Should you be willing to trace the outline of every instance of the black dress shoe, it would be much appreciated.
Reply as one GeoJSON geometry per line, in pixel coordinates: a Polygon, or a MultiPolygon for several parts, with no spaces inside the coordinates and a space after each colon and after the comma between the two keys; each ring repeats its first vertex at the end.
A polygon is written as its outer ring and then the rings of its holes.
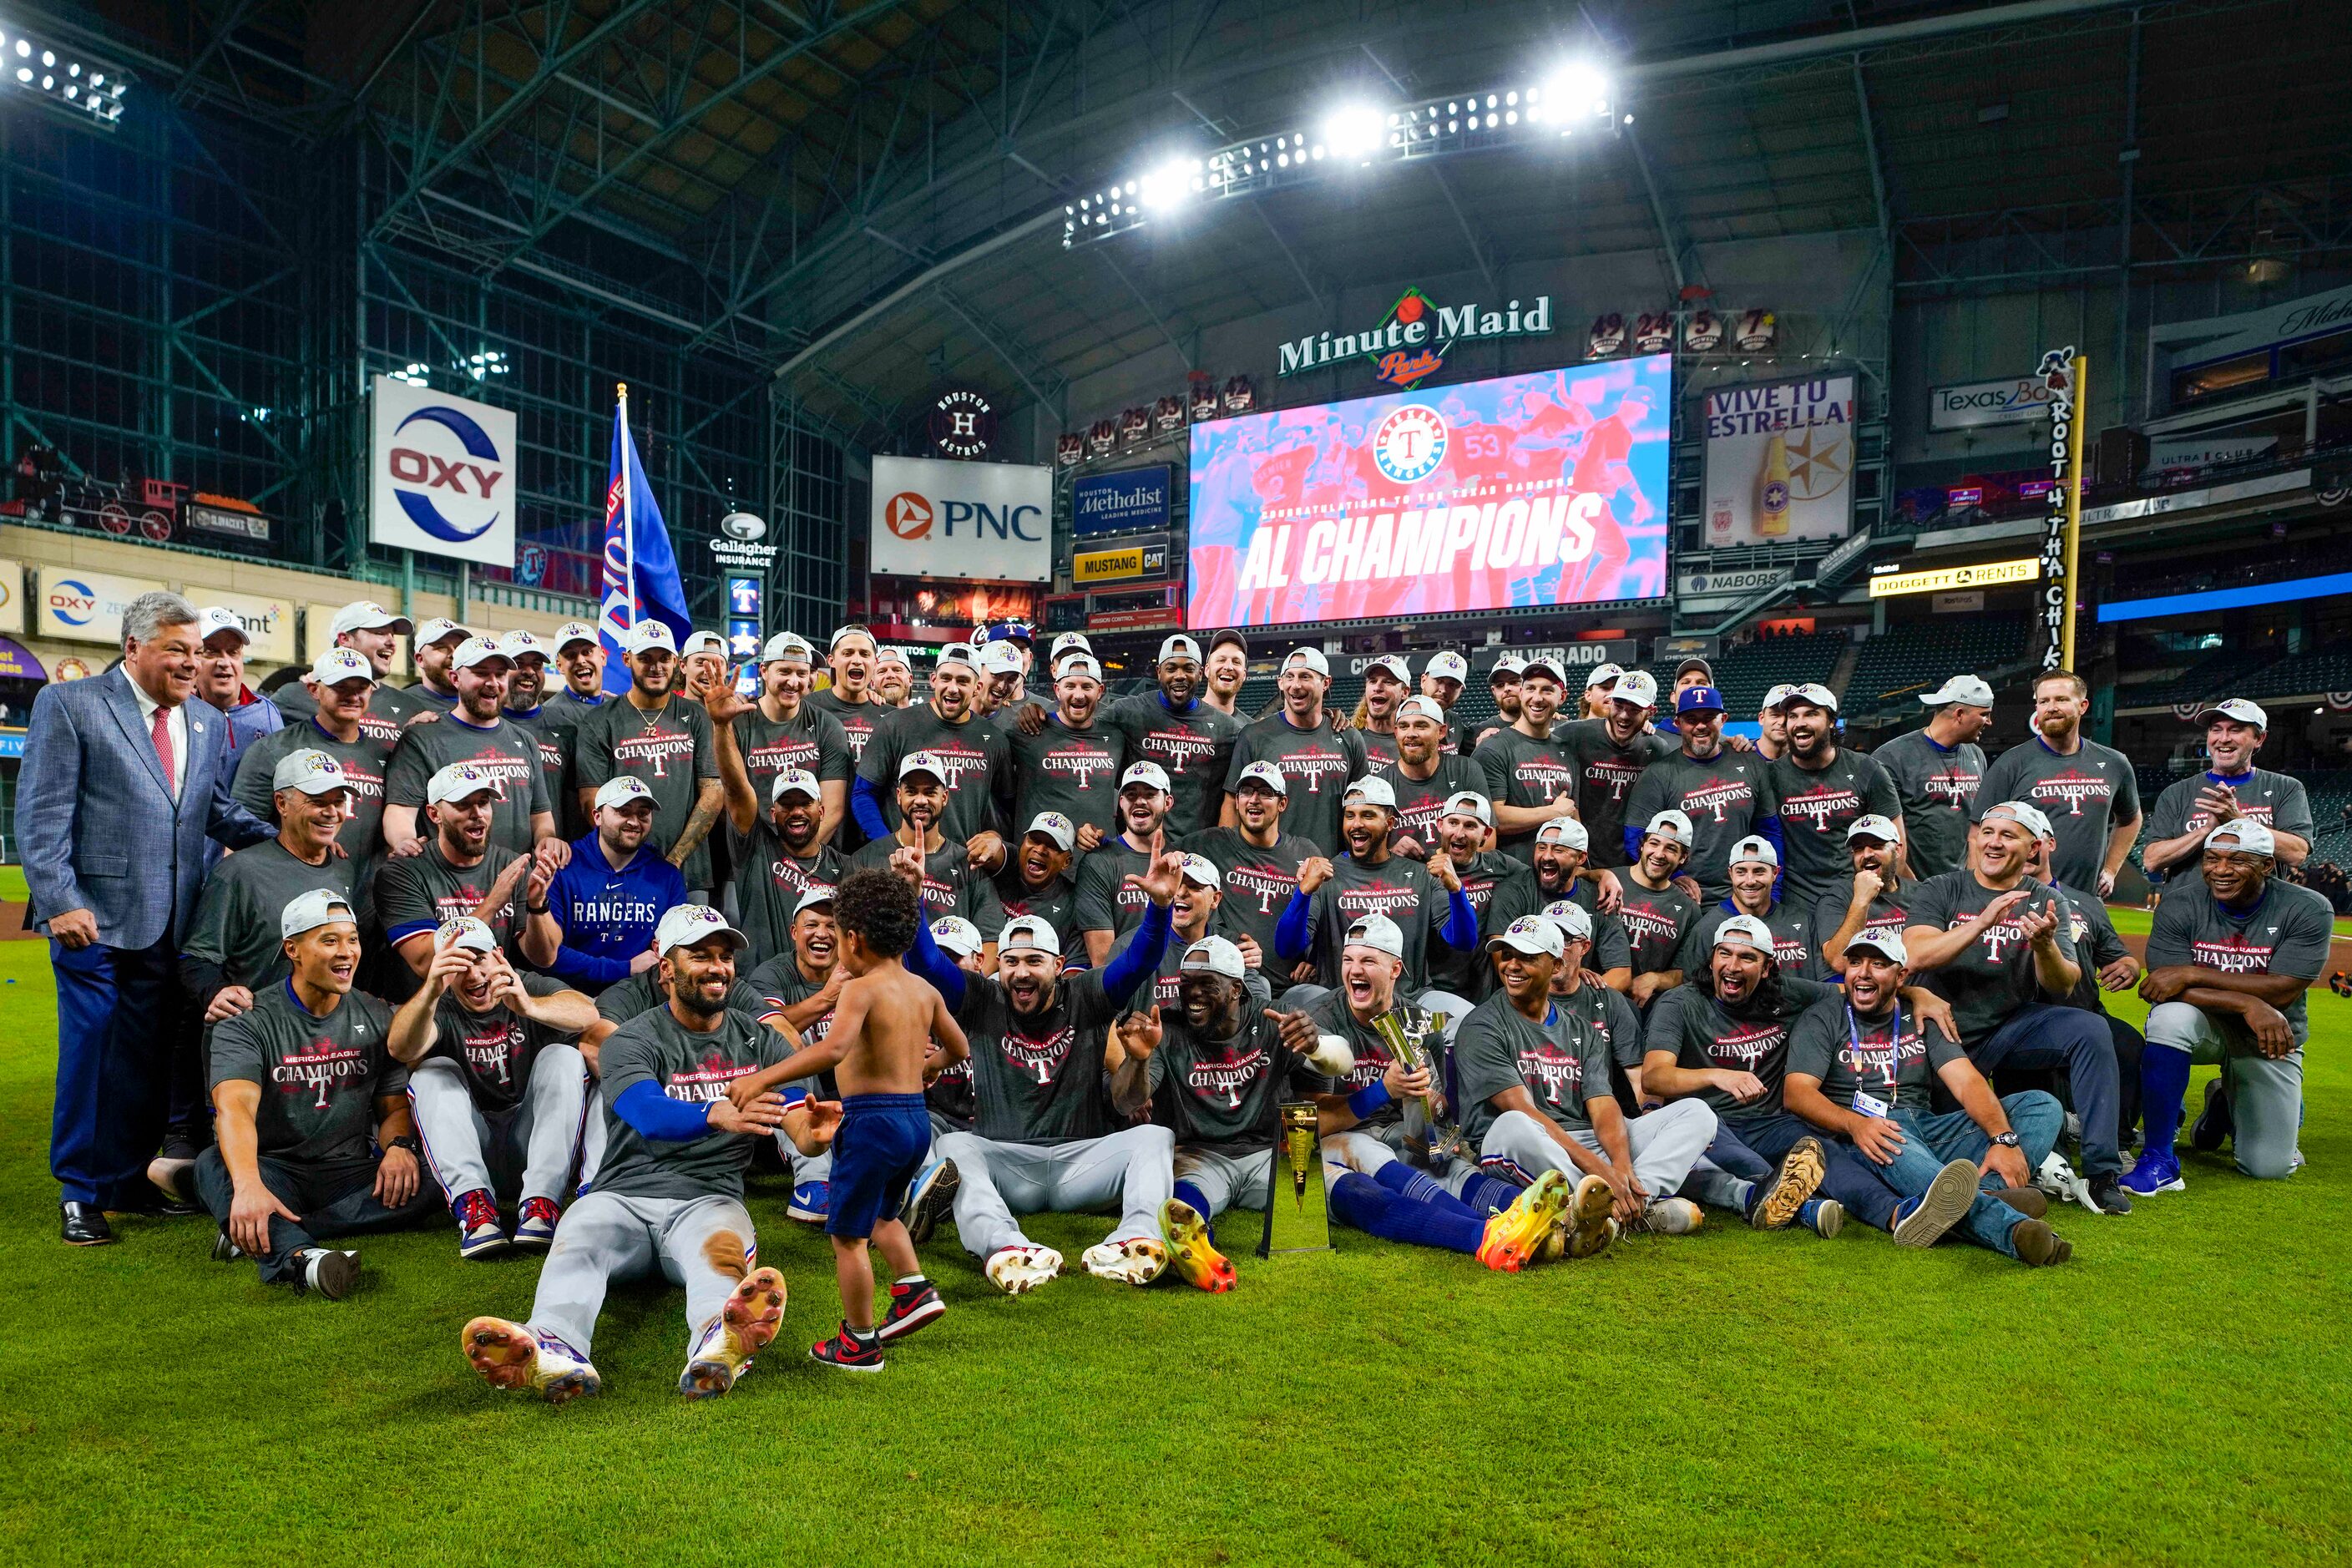
{"type": "Polygon", "coordinates": [[[60,1204],[61,1220],[61,1237],[67,1244],[84,1247],[109,1244],[116,1239],[101,1209],[94,1204],[68,1201],[60,1204]]]}

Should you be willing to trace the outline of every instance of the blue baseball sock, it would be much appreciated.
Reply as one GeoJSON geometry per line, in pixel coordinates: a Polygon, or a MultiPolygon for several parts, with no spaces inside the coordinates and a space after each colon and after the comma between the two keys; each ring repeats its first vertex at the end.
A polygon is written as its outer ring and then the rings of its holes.
{"type": "Polygon", "coordinates": [[[1428,1174],[1400,1160],[1381,1166],[1371,1176],[1384,1189],[1417,1202],[1431,1202],[1433,1195],[1445,1195],[1444,1187],[1428,1174]]]}
{"type": "Polygon", "coordinates": [[[2149,1155],[2170,1157],[2183,1112],[2183,1100],[2188,1087],[2192,1062],[2188,1052],[2151,1041],[2144,1047],[2140,1067],[2142,1084],[2142,1114],[2145,1135],[2144,1150],[2149,1155]]]}
{"type": "Polygon", "coordinates": [[[1474,1215],[1482,1216],[1490,1211],[1498,1212],[1508,1208],[1524,1189],[1507,1181],[1483,1174],[1474,1174],[1468,1178],[1460,1195],[1460,1202],[1474,1215]]]}
{"type": "Polygon", "coordinates": [[[1173,1184],[1172,1196],[1192,1207],[1202,1218],[1209,1232],[1209,1237],[1213,1245],[1214,1241],[1213,1218],[1210,1204],[1204,1193],[1190,1181],[1180,1179],[1173,1184]]]}
{"type": "Polygon", "coordinates": [[[1451,1214],[1434,1205],[1417,1203],[1356,1172],[1347,1172],[1335,1182],[1330,1192],[1330,1211],[1346,1225],[1377,1237],[1475,1255],[1484,1237],[1484,1223],[1465,1214],[1451,1214]]]}

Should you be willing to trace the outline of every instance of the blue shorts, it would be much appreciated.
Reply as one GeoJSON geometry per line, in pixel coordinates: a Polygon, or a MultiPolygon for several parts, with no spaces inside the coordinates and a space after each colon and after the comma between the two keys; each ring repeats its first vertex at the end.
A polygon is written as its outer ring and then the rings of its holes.
{"type": "Polygon", "coordinates": [[[873,1094],[846,1097],[834,1142],[825,1231],[832,1236],[866,1239],[883,1218],[895,1218],[905,1202],[908,1189],[929,1153],[933,1128],[922,1094],[873,1094]]]}

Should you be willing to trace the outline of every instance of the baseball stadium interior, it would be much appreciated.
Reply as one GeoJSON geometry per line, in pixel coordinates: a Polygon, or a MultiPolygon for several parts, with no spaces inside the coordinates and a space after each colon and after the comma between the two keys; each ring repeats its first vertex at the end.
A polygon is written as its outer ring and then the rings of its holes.
{"type": "MultiPolygon", "coordinates": [[[[1895,999],[1893,1060],[1941,1005],[1964,1046],[1922,1067],[1921,1121],[1952,1119],[1988,1184],[1847,1198],[1846,1235],[1905,1247],[1950,1202],[1933,1288],[1893,1283],[1856,1315],[1941,1304],[2011,1285],[2002,1259],[2068,1263],[2049,1320],[2128,1331],[2105,1314],[2167,1271],[2302,1243],[2352,1193],[2352,8],[2340,0],[0,0],[0,1258],[38,1258],[20,1310],[91,1305],[110,1268],[192,1274],[242,1315],[220,1331],[295,1342],[326,1309],[273,1286],[426,1317],[414,1374],[377,1367],[363,1395],[394,1405],[431,1384],[408,1440],[534,1467],[670,1440],[671,1428],[607,1427],[597,1447],[549,1452],[490,1386],[628,1406],[672,1376],[677,1282],[690,1321],[689,1394],[724,1392],[789,1321],[746,1392],[792,1433],[807,1366],[891,1373],[891,1412],[994,1407],[996,1382],[920,1382],[950,1356],[979,1361],[1014,1316],[1064,1298],[1180,1275],[1243,1305],[1284,1266],[1284,1137],[1311,1145],[1320,1106],[1327,1221],[1309,1246],[1617,1278],[1758,1219],[1835,1235],[1821,1207],[1854,1135],[1799,1121],[1844,1067],[1785,1110],[1789,1141],[1690,1155],[1685,1196],[1627,1200],[1601,1144],[1636,1130],[1624,1180],[1700,1110],[1626,1076],[1597,1153],[1536,1151],[1517,1125],[1541,1121],[1535,1069],[1516,1094],[1462,1105],[1454,1178],[1441,1138],[1396,1158],[1334,1153],[1398,1104],[1441,1104],[1471,1053],[1439,1062],[1435,1101],[1341,1070],[1355,953],[1402,962],[1396,1011],[1461,1043],[1490,1008],[1538,1035],[1505,971],[1555,963],[1556,1018],[1578,943],[1604,1039],[1657,1016],[1748,941],[1790,998],[1839,1014],[1836,1061],[1865,1053],[1868,1006],[1895,999]],[[248,1049],[275,1061],[252,1018],[306,1006],[314,934],[348,919],[389,1044],[454,969],[572,1066],[570,1100],[474,1087],[473,1122],[524,1140],[533,1116],[583,1129],[562,1183],[451,1192],[422,1061],[420,1194],[376,1179],[421,1235],[287,1250],[232,1204],[257,1114],[210,1081],[248,1049]],[[1070,1152],[1171,1129],[1150,1222],[1040,1222],[1035,1240],[988,1098],[1042,1089],[1010,1044],[1032,947],[1049,1003],[1107,1031],[1101,1113],[1121,1129],[1060,1152],[1037,1193],[1077,1192],[1070,1152]],[[1916,914],[2010,830],[2054,910],[2014,936],[2026,1011],[2103,1018],[2092,1047],[1979,1037],[1932,971],[1916,914]],[[847,1057],[767,1093],[728,1095],[843,1016],[840,987],[892,973],[971,1040],[962,1110],[941,1113],[932,1060],[919,1159],[875,1175],[907,1083],[847,1057]],[[345,781],[367,830],[331,850],[357,878],[329,911],[260,882],[259,968],[184,952],[223,896],[209,887],[345,781]],[[2254,995],[2160,976],[2202,974],[2212,942],[2165,934],[2189,900],[2239,918],[2200,864],[2259,862],[2254,893],[2326,904],[2301,992],[2254,995]],[[720,1225],[669,1283],[616,1294],[590,1365],[558,1208],[677,1203],[679,1181],[789,1244],[730,1237],[709,1209],[628,1212],[660,1238],[720,1225]],[[481,710],[537,739],[495,796],[483,893],[456,872],[404,925],[393,889],[453,845],[480,754],[447,750],[478,671],[536,660],[546,706],[481,710]],[[710,1090],[625,1115],[595,1043],[645,1053],[657,1089],[688,956],[732,947],[751,1046],[710,1090]],[[1239,998],[1269,1058],[1320,1073],[1304,1122],[1188,1122],[1195,980],[1239,998]],[[1693,795],[1645,793],[1718,710],[1725,763],[1853,769],[1851,807],[1804,822],[1786,778],[1727,833],[1693,795]],[[110,1045],[145,982],[89,954],[161,953],[188,1053],[134,1094],[110,1045]],[[1252,787],[1301,833],[1301,768],[1344,779],[1252,925],[1240,878],[1252,787]],[[1106,773],[1041,783],[1075,658],[1096,689],[1106,773]],[[1696,907],[1656,954],[1621,904],[1666,837],[1696,907]],[[139,662],[174,626],[198,636],[195,720],[174,717],[139,662]],[[1441,727],[1442,772],[1418,818],[1395,736],[1412,693],[1441,727]],[[2126,779],[2083,796],[2039,783],[2039,755],[2115,757],[2126,779]],[[353,742],[296,750],[362,676],[377,694],[353,742]],[[742,1166],[680,1173],[705,1127],[751,1136],[742,1166]],[[572,891],[634,808],[646,859],[572,891]],[[1979,748],[1962,797],[1891,759],[1979,748]],[[138,1140],[137,1204],[75,1161],[138,1140]],[[2210,1199],[2231,1217],[2173,1253],[2146,1238],[2210,1199]],[[216,816],[174,838],[184,787],[218,771],[216,816]],[[91,734],[102,685],[131,749],[113,773],[91,734]],[[1915,903],[1882,931],[1856,912],[1900,871],[1915,903]],[[829,981],[792,935],[822,891],[829,981]],[[888,1293],[880,1329],[846,1302],[856,1268],[888,1293]],[[377,1281],[465,1269],[420,1305],[377,1281]],[[1769,866],[1771,913],[1740,901],[1742,868],[1769,866]],[[1957,817],[1939,866],[1919,852],[1927,814],[1957,817]],[[1488,752],[1552,748],[1564,784],[1488,752]],[[903,973],[881,938],[910,879],[903,973]],[[1349,901],[1393,847],[1390,903],[1349,901]],[[1521,689],[1556,682],[1549,733],[1521,689]],[[1449,860],[1444,826],[1466,813],[1473,842],[1449,860]],[[755,963],[782,957],[783,993],[756,984],[755,963]]],[[[2063,1519],[2030,1513],[1989,1530],[2009,1556],[2090,1562],[2324,1559],[2352,1528],[2352,1504],[2223,1527],[2135,1481],[2079,1474],[2063,1519]]],[[[1403,1537],[1225,1492],[1114,1552],[1061,1518],[970,1560],[1421,1560],[1403,1537]]],[[[2067,1443],[2175,1426],[2259,1489],[2305,1462],[2341,1478],[2347,1431],[2299,1378],[2259,1395],[2329,1429],[2309,1453],[2242,1452],[2195,1406],[2125,1394],[2067,1443]]],[[[1803,1508],[1776,1521],[1693,1481],[1686,1524],[1642,1561],[1728,1552],[1842,1561],[1860,1549],[1803,1508]]],[[[1640,1538],[1561,1521],[1516,1541],[1477,1512],[1430,1501],[1430,1555],[1584,1561],[1640,1538]]],[[[100,1544],[29,1504],[20,1560],[89,1561],[100,1544]]],[[[1976,1539],[1899,1508],[1920,1533],[1871,1555],[1951,1561],[1976,1539]]],[[[406,1110],[353,1110],[361,1154],[398,1165],[406,1110]]],[[[2312,1381],[2352,1368],[2339,1299],[2312,1381]]],[[[880,1469],[934,1479],[950,1457],[892,1447],[880,1469]]],[[[1136,1476],[1069,1481],[1106,1511],[1142,1487],[1136,1476]]],[[[931,1494],[919,1540],[953,1540],[970,1521],[931,1494]]],[[[2134,1364],[2175,1386],[2227,1375],[2191,1360],[2134,1364]]],[[[1601,1287],[1547,1331],[1573,1336],[1612,1310],[1601,1287]]],[[[428,1523],[384,1524],[407,1551],[455,1551],[428,1523]]],[[[1433,1448],[1441,1470],[1496,1462],[1503,1450],[1433,1448]]],[[[45,1426],[1,1391],[0,1417],[28,1436],[45,1426]]],[[[2086,1406],[2109,1398],[2093,1368],[2066,1386],[2086,1406]]],[[[2016,1388],[1984,1389],[1977,1410],[2014,1406],[2016,1388]]]]}

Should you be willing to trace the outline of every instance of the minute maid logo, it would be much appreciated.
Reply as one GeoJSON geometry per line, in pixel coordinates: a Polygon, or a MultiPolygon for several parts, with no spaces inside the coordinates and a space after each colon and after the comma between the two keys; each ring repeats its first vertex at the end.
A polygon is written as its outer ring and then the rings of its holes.
{"type": "Polygon", "coordinates": [[[1376,379],[1409,391],[1443,367],[1445,356],[1458,342],[1547,335],[1552,331],[1550,297],[1543,294],[1526,305],[1515,298],[1498,310],[1473,300],[1455,307],[1439,304],[1417,288],[1407,288],[1379,324],[1366,331],[1334,334],[1328,331],[1280,344],[1278,374],[1286,377],[1360,357],[1372,361],[1376,379]]]}

